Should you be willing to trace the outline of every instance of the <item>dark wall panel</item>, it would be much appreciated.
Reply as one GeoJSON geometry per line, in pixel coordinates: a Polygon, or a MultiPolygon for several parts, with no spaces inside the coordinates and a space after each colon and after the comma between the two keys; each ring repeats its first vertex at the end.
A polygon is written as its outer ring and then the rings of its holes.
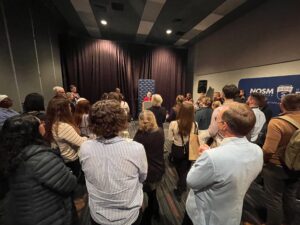
{"type": "Polygon", "coordinates": [[[7,20],[8,30],[10,37],[11,45],[15,63],[16,73],[17,78],[21,96],[23,96],[22,101],[26,95],[31,92],[37,92],[41,93],[41,89],[37,67],[37,63],[36,59],[34,43],[32,31],[31,18],[30,19],[29,8],[27,2],[20,1],[17,8],[14,1],[5,1],[5,8],[7,20]]]}
{"type": "Polygon", "coordinates": [[[43,89],[43,92],[45,99],[50,99],[53,95],[52,87],[56,85],[56,80],[54,74],[53,63],[52,58],[51,47],[52,43],[49,36],[50,32],[48,19],[50,15],[46,10],[35,5],[33,7],[32,14],[34,30],[35,37],[36,43],[37,56],[38,56],[40,76],[43,89]]]}
{"type": "Polygon", "coordinates": [[[6,82],[0,82],[0,94],[8,94],[15,102],[14,108],[19,111],[22,109],[21,104],[27,94],[34,92],[42,93],[45,96],[45,105],[53,95],[52,90],[53,86],[62,85],[60,57],[58,46],[58,35],[63,29],[64,23],[58,23],[58,18],[56,9],[47,1],[31,0],[5,0],[0,2],[1,9],[0,30],[0,78],[6,82]],[[8,47],[11,46],[11,55],[8,47]],[[13,67],[16,69],[14,74],[13,67]]]}
{"type": "Polygon", "coordinates": [[[14,104],[16,108],[20,108],[20,103],[17,92],[17,88],[14,77],[12,63],[11,65],[11,60],[10,56],[8,43],[6,30],[5,29],[5,12],[3,8],[3,3],[2,5],[0,1],[0,81],[1,79],[0,86],[0,94],[5,94],[12,97],[14,100],[14,104]]]}

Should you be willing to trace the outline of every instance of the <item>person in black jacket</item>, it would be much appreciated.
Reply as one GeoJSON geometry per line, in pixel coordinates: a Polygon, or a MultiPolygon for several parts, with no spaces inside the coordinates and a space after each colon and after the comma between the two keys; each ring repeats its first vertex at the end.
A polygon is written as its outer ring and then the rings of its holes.
{"type": "Polygon", "coordinates": [[[195,120],[198,124],[199,131],[200,130],[205,130],[209,127],[213,110],[211,108],[211,99],[208,97],[202,97],[200,101],[200,107],[195,113],[195,120]]]}
{"type": "Polygon", "coordinates": [[[160,182],[165,171],[164,156],[164,137],[163,130],[157,126],[156,120],[154,115],[150,110],[145,110],[139,114],[139,129],[135,135],[134,140],[140,143],[144,146],[146,153],[148,164],[148,173],[147,178],[144,184],[144,192],[146,192],[148,196],[148,206],[143,214],[143,218],[141,224],[146,225],[150,225],[152,216],[157,219],[159,218],[159,207],[157,198],[156,193],[156,189],[160,182]]]}
{"type": "Polygon", "coordinates": [[[166,109],[163,107],[161,105],[163,101],[162,97],[158,94],[153,94],[151,102],[152,102],[152,106],[148,109],[154,113],[158,127],[162,128],[163,130],[163,123],[165,122],[166,118],[166,109]]]}
{"type": "Polygon", "coordinates": [[[49,146],[45,145],[42,136],[45,131],[40,121],[37,117],[30,115],[20,115],[9,118],[3,125],[1,139],[1,156],[5,157],[7,163],[5,166],[9,183],[9,191],[7,195],[7,202],[5,216],[6,224],[19,225],[69,225],[74,224],[72,215],[73,203],[71,197],[71,193],[74,189],[76,185],[76,178],[64,164],[63,160],[49,146]]]}
{"type": "Polygon", "coordinates": [[[170,122],[176,120],[177,115],[180,108],[180,107],[184,101],[185,97],[182,95],[178,95],[176,98],[176,102],[174,106],[171,109],[169,115],[166,120],[168,122],[170,122]]]}

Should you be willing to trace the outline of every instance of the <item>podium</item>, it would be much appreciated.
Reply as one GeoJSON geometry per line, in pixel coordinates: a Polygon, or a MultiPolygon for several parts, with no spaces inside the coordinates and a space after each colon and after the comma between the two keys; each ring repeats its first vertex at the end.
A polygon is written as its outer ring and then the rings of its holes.
{"type": "MultiPolygon", "coordinates": [[[[144,101],[143,103],[144,98],[147,94],[147,92],[155,93],[155,81],[150,79],[139,79],[138,84],[138,110],[140,113],[143,109],[144,111],[144,101]]],[[[148,105],[148,103],[145,104],[145,109],[149,108],[148,105]]],[[[150,106],[151,108],[151,105],[150,106]]]]}
{"type": "Polygon", "coordinates": [[[142,103],[142,111],[149,109],[152,105],[152,102],[150,101],[146,101],[142,103]]]}

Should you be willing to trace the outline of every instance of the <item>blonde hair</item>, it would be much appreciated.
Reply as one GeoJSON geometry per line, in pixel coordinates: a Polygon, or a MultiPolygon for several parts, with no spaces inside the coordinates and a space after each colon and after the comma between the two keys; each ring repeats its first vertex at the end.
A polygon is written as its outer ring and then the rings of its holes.
{"type": "Polygon", "coordinates": [[[152,101],[151,101],[153,106],[161,106],[161,105],[163,101],[162,97],[158,94],[154,94],[153,96],[152,94],[152,101]]]}
{"type": "Polygon", "coordinates": [[[151,131],[158,128],[158,127],[155,116],[152,111],[147,110],[145,110],[139,114],[139,130],[147,132],[151,131]]]}
{"type": "Polygon", "coordinates": [[[64,88],[60,86],[57,86],[53,87],[53,90],[54,94],[60,93],[58,92],[63,90],[64,92],[64,88]]]}
{"type": "Polygon", "coordinates": [[[212,108],[213,110],[221,106],[223,104],[219,101],[214,101],[212,104],[212,108]]]}
{"type": "Polygon", "coordinates": [[[203,97],[201,100],[202,104],[208,107],[211,107],[212,103],[211,98],[209,97],[203,97]]]}

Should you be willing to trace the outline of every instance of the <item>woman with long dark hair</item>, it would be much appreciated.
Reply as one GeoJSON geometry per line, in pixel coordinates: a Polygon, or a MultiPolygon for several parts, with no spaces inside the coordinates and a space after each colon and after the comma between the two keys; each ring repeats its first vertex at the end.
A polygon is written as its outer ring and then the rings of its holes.
{"type": "Polygon", "coordinates": [[[79,161],[78,156],[78,152],[80,145],[88,138],[84,137],[81,137],[79,128],[76,125],[72,116],[70,105],[70,102],[65,98],[53,98],[49,103],[47,109],[47,113],[46,132],[45,137],[51,145],[52,148],[59,148],[61,155],[65,162],[68,167],[70,167],[75,175],[78,176],[81,170],[79,161]]]}
{"type": "Polygon", "coordinates": [[[182,193],[186,190],[186,179],[187,173],[189,169],[190,163],[188,158],[189,148],[189,137],[191,132],[194,128],[194,107],[192,103],[185,101],[180,108],[177,116],[177,120],[170,123],[169,128],[169,139],[173,141],[171,149],[171,155],[174,161],[175,168],[177,172],[178,176],[177,188],[173,191],[176,197],[180,202],[182,193]]]}
{"type": "Polygon", "coordinates": [[[145,149],[147,158],[148,166],[148,173],[147,178],[144,184],[144,192],[146,192],[148,196],[148,206],[145,210],[143,214],[143,218],[141,224],[146,225],[150,225],[151,223],[152,215],[155,218],[159,218],[159,207],[157,198],[156,193],[157,186],[159,185],[165,170],[164,159],[164,137],[163,130],[157,126],[155,116],[150,110],[145,110],[139,114],[139,127],[137,132],[133,140],[143,144],[145,149]]]}
{"type": "Polygon", "coordinates": [[[9,181],[10,191],[8,195],[5,217],[8,224],[21,225],[43,224],[46,225],[69,225],[73,224],[72,217],[72,201],[70,195],[76,185],[76,178],[64,164],[59,155],[44,143],[42,136],[44,132],[44,128],[39,119],[31,115],[19,115],[14,117],[9,118],[4,124],[1,135],[1,159],[5,159],[5,169],[9,181]]]}

